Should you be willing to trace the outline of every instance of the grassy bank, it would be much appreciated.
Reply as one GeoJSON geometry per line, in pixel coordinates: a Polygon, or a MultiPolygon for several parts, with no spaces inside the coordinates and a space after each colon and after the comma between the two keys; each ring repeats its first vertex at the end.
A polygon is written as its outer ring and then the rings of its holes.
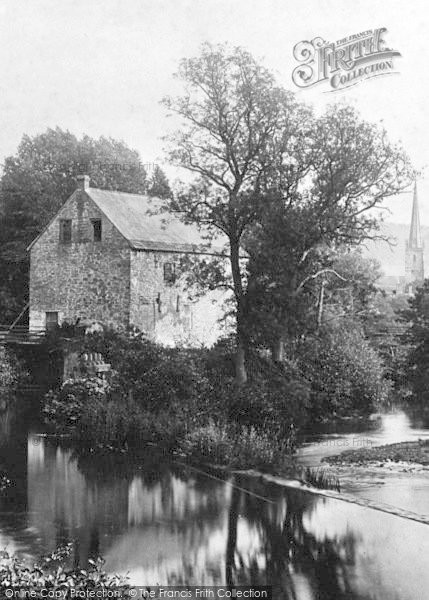
{"type": "MultiPolygon", "coordinates": [[[[106,331],[91,335],[80,335],[73,339],[73,351],[82,358],[88,353],[98,353],[113,367],[109,380],[105,381],[76,369],[74,377],[46,395],[43,412],[47,424],[57,433],[66,434],[91,451],[106,450],[128,451],[149,444],[155,444],[171,454],[179,454],[198,461],[246,469],[250,467],[280,471],[290,461],[295,449],[297,431],[302,430],[320,414],[329,414],[334,417],[357,412],[351,400],[359,392],[363,398],[361,379],[359,389],[350,386],[338,393],[331,411],[326,409],[327,391],[321,400],[319,377],[315,369],[303,368],[298,361],[273,362],[266,353],[249,349],[246,357],[249,377],[244,385],[238,387],[235,381],[234,340],[228,338],[220,341],[212,348],[166,348],[152,342],[139,333],[106,331]]],[[[380,393],[377,376],[365,388],[366,400],[362,413],[372,412],[380,393]]],[[[304,367],[312,358],[303,350],[304,367]]]]}
{"type": "Polygon", "coordinates": [[[163,348],[139,335],[132,336],[111,331],[91,336],[84,336],[76,342],[77,353],[98,352],[113,368],[108,382],[82,373],[46,395],[43,407],[44,420],[56,433],[69,435],[81,446],[93,451],[106,450],[129,451],[153,443],[171,455],[178,454],[196,460],[242,468],[279,468],[290,459],[294,449],[296,431],[307,420],[309,395],[308,385],[298,371],[288,364],[278,365],[256,354],[248,357],[252,377],[239,389],[234,380],[234,349],[230,340],[224,340],[212,349],[163,348]]]}
{"type": "Polygon", "coordinates": [[[429,466],[429,440],[419,440],[415,442],[404,442],[369,448],[363,448],[355,450],[347,450],[338,455],[323,458],[323,461],[333,465],[349,465],[364,466],[369,464],[378,463],[382,464],[389,461],[394,462],[406,462],[418,464],[425,466],[429,466]]]}

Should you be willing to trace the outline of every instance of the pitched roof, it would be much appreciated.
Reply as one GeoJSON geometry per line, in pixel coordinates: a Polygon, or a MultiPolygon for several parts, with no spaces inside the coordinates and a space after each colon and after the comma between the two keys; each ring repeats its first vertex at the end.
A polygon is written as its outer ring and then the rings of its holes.
{"type": "MultiPolygon", "coordinates": [[[[195,225],[182,223],[179,213],[158,213],[163,203],[160,199],[142,195],[113,191],[109,191],[88,187],[85,192],[124,237],[133,248],[139,250],[150,250],[188,252],[208,254],[224,254],[226,238],[217,237],[215,242],[210,243],[198,229],[195,225]]],[[[37,241],[34,240],[28,249],[37,241]]]]}

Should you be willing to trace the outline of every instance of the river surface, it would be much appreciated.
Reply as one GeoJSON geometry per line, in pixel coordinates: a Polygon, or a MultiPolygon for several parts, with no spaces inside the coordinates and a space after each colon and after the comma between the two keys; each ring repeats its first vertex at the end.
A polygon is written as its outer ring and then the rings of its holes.
{"type": "MultiPolygon", "coordinates": [[[[350,466],[329,469],[339,478],[342,490],[360,498],[381,503],[427,516],[429,516],[429,468],[409,469],[408,465],[394,463],[383,467],[370,467],[366,468],[350,466]]],[[[302,465],[314,467],[324,467],[323,459],[350,449],[368,448],[381,445],[405,441],[416,441],[420,439],[429,439],[429,419],[407,414],[401,411],[381,415],[369,428],[365,429],[365,425],[361,426],[359,431],[308,436],[298,452],[298,460],[302,465]]]]}
{"type": "MultiPolygon", "coordinates": [[[[266,483],[254,478],[225,476],[166,461],[151,452],[138,459],[84,456],[53,441],[36,427],[30,427],[6,411],[0,418],[1,461],[14,484],[0,498],[0,546],[32,559],[51,551],[64,542],[73,542],[72,559],[75,565],[85,566],[89,557],[104,556],[108,572],[127,574],[131,583],[138,585],[173,584],[205,585],[244,584],[274,584],[276,598],[303,600],[429,600],[429,526],[360,506],[266,483]]],[[[429,436],[429,431],[401,414],[387,416],[376,431],[358,433],[381,443],[429,436]]],[[[308,442],[301,452],[302,462],[315,465],[330,449],[329,440],[352,440],[357,434],[336,434],[308,442]]],[[[408,474],[409,486],[415,476],[408,474]]]]}

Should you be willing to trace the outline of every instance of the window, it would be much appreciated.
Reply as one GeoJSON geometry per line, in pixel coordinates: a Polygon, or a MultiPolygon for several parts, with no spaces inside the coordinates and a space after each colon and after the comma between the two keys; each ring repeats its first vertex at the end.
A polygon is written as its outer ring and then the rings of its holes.
{"type": "Polygon", "coordinates": [[[58,312],[46,312],[46,329],[47,331],[51,331],[55,329],[58,325],[58,312]]]}
{"type": "Polygon", "coordinates": [[[175,272],[175,265],[172,263],[164,263],[164,281],[168,283],[174,283],[176,279],[175,272]]]}
{"type": "Polygon", "coordinates": [[[72,220],[70,219],[61,219],[60,222],[60,243],[71,243],[72,237],[72,220]]]}
{"type": "Polygon", "coordinates": [[[94,219],[90,222],[92,222],[93,230],[93,238],[94,242],[100,242],[102,238],[102,223],[101,219],[94,219]]]}
{"type": "Polygon", "coordinates": [[[161,299],[161,295],[158,291],[158,293],[157,297],[155,301],[157,303],[158,307],[158,312],[161,313],[162,311],[162,307],[161,309],[162,303],[161,299]]]}

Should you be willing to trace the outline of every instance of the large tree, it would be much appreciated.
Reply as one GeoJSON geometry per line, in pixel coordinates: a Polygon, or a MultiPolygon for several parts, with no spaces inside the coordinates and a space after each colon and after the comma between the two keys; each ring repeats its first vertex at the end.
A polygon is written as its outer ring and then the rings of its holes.
{"type": "MultiPolygon", "coordinates": [[[[325,114],[317,118],[289,92],[277,86],[271,74],[240,48],[230,51],[224,47],[205,45],[197,58],[182,60],[178,76],[186,86],[183,97],[165,99],[166,106],[181,119],[181,129],[170,137],[170,160],[194,174],[196,179],[169,205],[184,212],[185,219],[226,236],[234,296],[237,340],[236,379],[240,384],[246,381],[245,348],[250,339],[248,330],[251,295],[247,294],[247,270],[240,258],[240,249],[245,246],[251,261],[254,256],[268,289],[278,288],[281,311],[302,310],[307,283],[317,278],[324,268],[323,259],[325,249],[345,244],[356,245],[369,236],[378,225],[374,210],[389,196],[397,193],[409,184],[411,176],[410,164],[402,149],[388,142],[385,131],[362,120],[353,108],[341,105],[328,108],[325,114]],[[251,241],[263,231],[258,244],[251,241]]],[[[206,282],[209,287],[215,282],[225,286],[228,282],[225,272],[223,278],[218,262],[212,271],[205,265],[206,282]]],[[[284,320],[280,319],[277,334],[277,346],[283,337],[284,320]]]]}
{"type": "Polygon", "coordinates": [[[0,322],[11,322],[26,304],[28,291],[28,257],[25,248],[39,233],[76,187],[76,177],[80,174],[88,174],[93,187],[135,193],[144,193],[159,190],[161,181],[164,191],[169,185],[159,168],[149,182],[137,151],[131,149],[123,142],[103,137],[95,139],[85,135],[80,140],[70,132],[55,128],[33,137],[24,135],[15,155],[5,158],[0,190],[0,269],[2,276],[0,284],[0,322]]]}
{"type": "Polygon", "coordinates": [[[408,354],[405,360],[405,376],[410,389],[413,395],[412,399],[416,402],[423,404],[427,404],[429,397],[429,279],[425,279],[423,283],[416,291],[415,296],[409,299],[409,308],[403,312],[403,318],[408,326],[403,337],[402,341],[408,348],[408,354]]]}
{"type": "Polygon", "coordinates": [[[256,62],[249,53],[239,48],[230,51],[222,46],[213,47],[206,44],[197,58],[181,60],[178,76],[186,86],[183,97],[165,99],[166,106],[181,119],[181,129],[169,138],[171,144],[169,154],[171,162],[197,175],[195,181],[176,198],[172,206],[184,212],[186,220],[205,227],[214,236],[219,233],[226,237],[234,301],[237,346],[236,359],[236,378],[238,385],[246,382],[245,350],[248,339],[246,322],[247,318],[245,269],[241,260],[241,250],[244,237],[263,212],[266,199],[259,193],[280,172],[283,178],[282,184],[292,191],[306,172],[308,162],[303,159],[305,152],[305,138],[311,118],[310,111],[297,102],[293,94],[278,87],[270,73],[256,62]]]}
{"type": "Polygon", "coordinates": [[[249,290],[256,299],[253,306],[256,311],[251,320],[255,323],[259,313],[261,325],[271,326],[270,334],[276,357],[281,358],[282,341],[302,329],[302,322],[312,314],[310,308],[318,304],[319,325],[323,306],[325,285],[336,283],[343,288],[350,289],[347,272],[342,275],[336,271],[335,258],[338,249],[356,247],[367,239],[377,237],[380,219],[376,211],[388,197],[395,195],[410,184],[413,174],[408,158],[400,146],[390,143],[384,130],[363,120],[352,107],[345,105],[333,105],[319,118],[315,119],[308,144],[311,150],[310,166],[300,188],[291,190],[284,186],[281,167],[264,192],[268,199],[277,198],[276,202],[267,202],[265,212],[254,231],[249,243],[250,262],[249,266],[251,286],[249,290]],[[313,296],[315,284],[317,284],[316,303],[313,296]]]}

